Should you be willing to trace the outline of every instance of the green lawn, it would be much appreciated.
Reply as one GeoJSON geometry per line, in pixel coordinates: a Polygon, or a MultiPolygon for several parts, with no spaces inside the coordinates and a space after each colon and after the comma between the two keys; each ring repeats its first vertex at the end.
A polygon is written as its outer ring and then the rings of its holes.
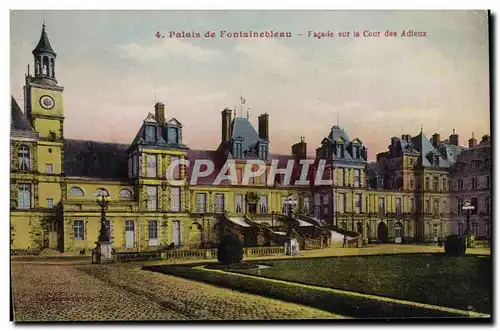
{"type": "Polygon", "coordinates": [[[406,254],[396,255],[375,255],[279,260],[267,260],[262,263],[273,267],[259,270],[242,270],[237,272],[295,282],[383,296],[485,313],[491,313],[492,267],[490,256],[477,256],[471,255],[460,257],[452,257],[441,254],[406,254]]]}

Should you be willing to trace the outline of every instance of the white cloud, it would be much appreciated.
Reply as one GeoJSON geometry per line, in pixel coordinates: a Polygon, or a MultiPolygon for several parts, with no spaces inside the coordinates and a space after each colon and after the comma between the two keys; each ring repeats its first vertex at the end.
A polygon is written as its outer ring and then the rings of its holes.
{"type": "Polygon", "coordinates": [[[205,49],[187,42],[182,41],[178,39],[165,39],[149,45],[140,45],[136,43],[132,43],[130,44],[117,46],[120,54],[123,56],[140,61],[146,61],[164,59],[174,56],[178,58],[185,58],[191,60],[202,62],[210,61],[219,56],[221,52],[214,50],[205,49]]]}

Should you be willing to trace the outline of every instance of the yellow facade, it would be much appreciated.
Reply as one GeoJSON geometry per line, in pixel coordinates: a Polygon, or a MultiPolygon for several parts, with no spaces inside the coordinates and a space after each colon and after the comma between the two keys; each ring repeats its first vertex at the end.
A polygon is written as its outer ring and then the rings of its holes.
{"type": "MultiPolygon", "coordinates": [[[[95,196],[105,191],[111,199],[106,214],[113,247],[118,251],[139,251],[154,250],[174,243],[176,247],[187,248],[199,247],[201,243],[215,244],[218,239],[217,225],[223,213],[228,217],[250,217],[272,219],[273,215],[283,213],[283,199],[291,195],[298,201],[297,214],[311,214],[331,225],[360,233],[367,240],[397,241],[398,237],[410,241],[429,238],[438,223],[444,220],[435,214],[445,213],[449,205],[447,172],[431,170],[417,172],[414,166],[419,155],[405,155],[395,171],[402,176],[403,190],[375,190],[367,187],[367,171],[359,165],[352,167],[335,167],[333,186],[266,186],[265,179],[270,170],[268,165],[264,175],[256,178],[247,185],[190,185],[185,166],[179,170],[180,183],[172,184],[166,180],[165,173],[173,158],[188,159],[188,149],[168,139],[180,141],[178,130],[172,137],[159,132],[147,137],[147,129],[176,130],[181,127],[175,119],[165,121],[163,108],[157,104],[155,117],[151,113],[144,122],[144,136],[137,135],[137,143],[124,150],[120,148],[101,153],[100,157],[108,158],[100,163],[89,156],[96,156],[94,152],[69,154],[64,133],[64,120],[63,87],[56,85],[53,63],[46,71],[37,68],[34,76],[26,76],[24,115],[29,123],[12,131],[11,138],[11,246],[14,251],[51,249],[78,254],[88,254],[95,246],[101,226],[101,214],[95,196]],[[119,179],[99,175],[112,161],[113,153],[126,153],[128,160],[128,174],[120,174],[119,179]],[[251,214],[245,202],[239,211],[236,204],[237,197],[244,199],[252,193],[268,203],[263,210],[259,205],[251,214]],[[199,210],[198,198],[201,193],[206,197],[204,210],[199,210]],[[70,162],[80,166],[84,174],[74,174],[70,162]],[[148,160],[156,163],[153,175],[149,172],[152,167],[148,160]],[[224,201],[223,208],[216,206],[216,201],[224,201]],[[146,141],[152,137],[156,139],[153,145],[146,141]],[[328,197],[334,195],[332,208],[328,197]],[[436,180],[440,188],[432,190],[436,180]],[[179,196],[172,196],[177,187],[179,196]],[[163,134],[167,139],[156,140],[163,134]],[[401,225],[401,233],[394,229],[401,225]]],[[[224,140],[231,132],[231,111],[225,110],[223,116],[228,127],[223,130],[224,140]]],[[[35,55],[35,62],[44,57],[54,59],[52,50],[40,49],[35,55]]],[[[75,145],[93,144],[98,147],[107,143],[75,141],[75,145]]],[[[259,118],[259,123],[267,125],[268,115],[259,118]]],[[[357,138],[351,141],[356,148],[363,145],[357,138]]],[[[237,162],[236,169],[245,169],[245,162],[237,162]]],[[[339,138],[339,143],[350,143],[339,138]]]]}

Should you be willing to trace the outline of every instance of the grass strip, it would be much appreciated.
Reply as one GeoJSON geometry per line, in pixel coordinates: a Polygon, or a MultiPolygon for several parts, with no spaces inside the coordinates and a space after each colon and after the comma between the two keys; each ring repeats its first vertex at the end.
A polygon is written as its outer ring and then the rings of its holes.
{"type": "Polygon", "coordinates": [[[186,265],[169,265],[165,266],[144,266],[143,269],[172,275],[208,283],[244,292],[264,296],[317,308],[336,314],[357,318],[427,318],[434,317],[463,318],[478,317],[487,318],[489,315],[450,308],[407,302],[400,300],[320,287],[277,280],[219,270],[212,270],[186,265]]]}

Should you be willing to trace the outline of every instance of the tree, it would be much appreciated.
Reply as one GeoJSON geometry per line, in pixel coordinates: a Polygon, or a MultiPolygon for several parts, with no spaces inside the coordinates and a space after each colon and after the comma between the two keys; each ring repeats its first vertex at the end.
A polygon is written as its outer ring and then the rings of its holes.
{"type": "Polygon", "coordinates": [[[444,247],[445,251],[446,254],[451,255],[460,256],[465,254],[466,250],[465,238],[457,235],[451,235],[446,238],[446,239],[444,247]]]}
{"type": "Polygon", "coordinates": [[[225,265],[235,264],[241,262],[243,258],[243,245],[239,237],[232,235],[225,235],[222,239],[218,247],[217,258],[220,264],[225,265]]]}

